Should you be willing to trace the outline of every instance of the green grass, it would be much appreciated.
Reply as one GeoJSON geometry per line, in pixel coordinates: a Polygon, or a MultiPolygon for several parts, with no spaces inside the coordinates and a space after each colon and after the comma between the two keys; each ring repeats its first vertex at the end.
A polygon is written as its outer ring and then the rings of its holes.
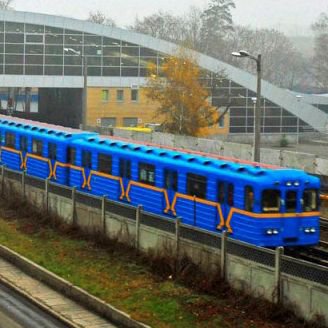
{"type": "MultiPolygon", "coordinates": [[[[255,328],[260,327],[271,328],[282,327],[279,323],[267,323],[255,314],[249,319],[249,313],[235,308],[235,305],[222,298],[200,294],[171,280],[171,277],[163,278],[151,273],[150,268],[141,261],[137,259],[134,254],[118,245],[110,247],[100,247],[89,241],[83,240],[79,237],[59,232],[48,227],[31,223],[31,218],[15,220],[11,214],[11,219],[0,219],[0,243],[10,248],[83,289],[131,315],[135,319],[157,328],[175,327],[182,328],[224,328],[228,327],[235,328],[255,328]]],[[[0,216],[5,217],[5,211],[0,209],[0,216]]]]}

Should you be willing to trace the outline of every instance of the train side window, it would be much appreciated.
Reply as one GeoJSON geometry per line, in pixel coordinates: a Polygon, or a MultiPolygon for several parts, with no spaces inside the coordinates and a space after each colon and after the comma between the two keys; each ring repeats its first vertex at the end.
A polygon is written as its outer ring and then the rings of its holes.
{"type": "Polygon", "coordinates": [[[52,160],[56,160],[57,158],[57,145],[54,143],[48,143],[48,158],[52,160]]]}
{"type": "Polygon", "coordinates": [[[165,189],[173,189],[171,190],[177,191],[178,185],[178,175],[176,171],[166,170],[164,170],[164,177],[165,189]]]}
{"type": "Polygon", "coordinates": [[[131,179],[131,162],[130,160],[120,159],[119,164],[120,171],[120,175],[122,178],[131,179]]]}
{"type": "Polygon", "coordinates": [[[227,200],[227,204],[230,206],[234,206],[234,185],[232,184],[228,184],[228,189],[227,200]]]}
{"type": "Polygon", "coordinates": [[[76,149],[74,148],[68,147],[67,150],[67,163],[69,163],[73,165],[75,165],[76,157],[76,149]]]}
{"type": "Polygon", "coordinates": [[[8,132],[6,132],[5,137],[5,146],[9,148],[15,148],[15,134],[8,132]]]}
{"type": "Polygon", "coordinates": [[[266,213],[272,213],[279,212],[280,210],[280,191],[278,190],[273,190],[269,189],[271,190],[264,190],[262,193],[262,211],[266,213]]]}
{"type": "Polygon", "coordinates": [[[27,152],[28,150],[28,138],[25,136],[21,136],[20,139],[20,150],[23,152],[27,152]]]}
{"type": "Polygon", "coordinates": [[[98,171],[108,174],[112,174],[112,156],[104,154],[99,153],[98,156],[98,171]]]}
{"type": "Polygon", "coordinates": [[[318,210],[318,191],[314,189],[305,189],[303,195],[303,211],[305,212],[309,212],[318,210]]]}
{"type": "Polygon", "coordinates": [[[151,185],[155,185],[155,166],[151,164],[141,163],[139,163],[139,181],[143,183],[151,185]]]}
{"type": "Polygon", "coordinates": [[[92,159],[91,161],[92,157],[91,152],[86,150],[82,150],[82,166],[86,168],[91,169],[92,167],[92,159]]]}
{"type": "Polygon", "coordinates": [[[42,156],[42,154],[43,144],[41,140],[39,140],[33,139],[32,144],[32,153],[36,155],[42,156]]]}
{"type": "Polygon", "coordinates": [[[295,191],[288,191],[286,194],[286,212],[296,212],[297,202],[297,192],[295,191]]]}
{"type": "Polygon", "coordinates": [[[249,186],[246,186],[245,189],[245,210],[251,212],[253,211],[254,201],[254,194],[253,187],[249,186]]]}
{"type": "Polygon", "coordinates": [[[188,173],[187,176],[187,194],[192,196],[196,196],[196,197],[205,199],[206,197],[207,182],[207,178],[205,176],[197,175],[192,173],[188,173]]]}

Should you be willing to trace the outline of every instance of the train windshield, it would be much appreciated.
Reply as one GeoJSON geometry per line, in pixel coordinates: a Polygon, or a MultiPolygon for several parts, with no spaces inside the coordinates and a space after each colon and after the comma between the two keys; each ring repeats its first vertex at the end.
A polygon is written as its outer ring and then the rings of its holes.
{"type": "Polygon", "coordinates": [[[280,211],[280,191],[278,190],[273,190],[269,189],[271,190],[264,190],[262,194],[262,211],[265,213],[275,213],[280,211]]]}
{"type": "Polygon", "coordinates": [[[309,212],[318,210],[318,194],[317,190],[313,189],[305,189],[303,195],[303,211],[305,212],[309,212]]]}

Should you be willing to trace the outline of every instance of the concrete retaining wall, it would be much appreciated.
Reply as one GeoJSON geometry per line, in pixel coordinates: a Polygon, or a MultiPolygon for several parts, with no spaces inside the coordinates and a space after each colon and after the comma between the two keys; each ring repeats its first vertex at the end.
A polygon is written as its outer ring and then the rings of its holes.
{"type": "MultiPolygon", "coordinates": [[[[122,137],[130,139],[152,143],[167,146],[206,152],[229,157],[233,157],[245,160],[252,160],[253,148],[250,144],[242,144],[225,140],[224,138],[215,140],[189,137],[156,132],[149,134],[118,129],[114,129],[114,136],[122,137]]],[[[261,148],[261,162],[269,164],[301,169],[313,174],[324,175],[328,175],[328,159],[319,158],[313,154],[293,152],[292,151],[261,148]]]]}
{"type": "MultiPolygon", "coordinates": [[[[141,250],[146,251],[150,249],[159,253],[167,252],[181,256],[188,255],[194,263],[201,266],[205,271],[221,269],[229,283],[237,288],[241,288],[256,296],[261,296],[271,301],[275,301],[277,297],[277,287],[281,288],[280,301],[285,304],[292,304],[300,316],[310,319],[319,313],[328,321],[328,283],[322,284],[315,281],[304,279],[297,276],[298,267],[295,265],[295,276],[282,273],[277,282],[277,275],[280,271],[280,267],[262,263],[275,256],[274,252],[247,245],[228,239],[226,247],[227,251],[224,262],[221,262],[222,256],[221,247],[217,247],[222,241],[221,236],[208,234],[208,238],[217,238],[217,245],[209,246],[199,241],[186,239],[179,236],[179,225],[175,224],[175,232],[167,232],[151,226],[139,223],[137,213],[135,218],[128,219],[108,211],[104,213],[100,207],[98,208],[74,201],[66,197],[49,193],[49,211],[57,214],[64,222],[73,223],[85,231],[92,233],[102,233],[108,237],[115,238],[130,245],[135,245],[141,250]],[[229,252],[229,245],[244,249],[238,256],[229,252]],[[256,259],[257,253],[260,257],[256,259]]],[[[40,208],[45,209],[46,195],[45,191],[27,184],[25,189],[30,201],[35,203],[40,208]]],[[[58,288],[69,293],[73,298],[82,294],[69,286],[69,288],[59,279],[58,288]]],[[[23,190],[21,182],[7,179],[19,193],[23,190]]],[[[321,269],[322,281],[327,281],[328,269],[321,269]]],[[[195,230],[194,233],[203,234],[205,233],[195,230]]],[[[40,272],[40,279],[45,279],[40,272]]],[[[314,270],[318,266],[311,265],[314,270]]],[[[80,299],[84,300],[85,295],[80,299]]],[[[283,257],[287,261],[288,257],[283,257]]]]}

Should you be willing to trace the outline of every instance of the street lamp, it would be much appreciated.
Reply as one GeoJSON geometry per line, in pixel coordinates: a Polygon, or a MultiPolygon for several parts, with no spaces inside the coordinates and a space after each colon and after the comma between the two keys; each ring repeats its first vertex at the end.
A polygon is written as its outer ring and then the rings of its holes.
{"type": "Polygon", "coordinates": [[[260,162],[260,149],[261,127],[261,81],[262,77],[261,64],[261,54],[257,54],[259,55],[257,57],[252,55],[248,52],[244,50],[240,50],[239,52],[232,52],[232,56],[239,57],[239,58],[243,57],[247,57],[255,61],[257,65],[257,95],[255,115],[255,120],[254,143],[254,156],[253,158],[255,162],[260,162]]]}
{"type": "Polygon", "coordinates": [[[80,129],[83,130],[86,128],[86,123],[87,103],[87,92],[88,80],[87,82],[88,77],[88,73],[87,56],[82,54],[80,51],[76,51],[75,49],[71,48],[64,48],[64,52],[69,53],[67,54],[71,53],[81,57],[82,58],[83,72],[83,81],[82,102],[82,109],[81,118],[80,129]]]}

